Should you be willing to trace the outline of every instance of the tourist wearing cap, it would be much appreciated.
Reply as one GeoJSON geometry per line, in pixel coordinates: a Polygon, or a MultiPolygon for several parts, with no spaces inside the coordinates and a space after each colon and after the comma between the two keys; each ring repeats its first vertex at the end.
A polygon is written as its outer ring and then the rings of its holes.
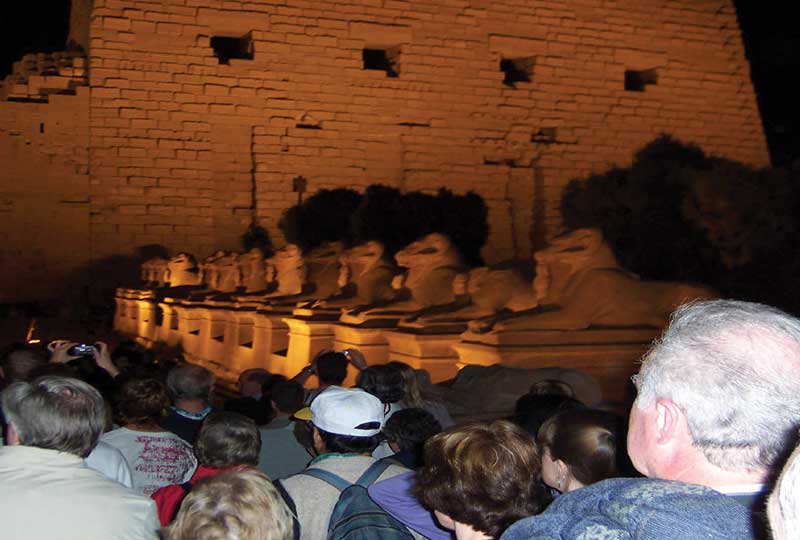
{"type": "MultiPolygon", "coordinates": [[[[349,389],[333,386],[318,395],[309,408],[298,411],[295,417],[304,420],[310,420],[313,444],[317,456],[305,470],[318,469],[332,473],[353,484],[376,460],[370,455],[379,442],[384,420],[384,406],[378,398],[360,389],[349,389]]],[[[277,482],[283,493],[287,503],[297,516],[300,528],[300,540],[325,540],[331,514],[340,494],[338,490],[324,481],[301,472],[277,482]]],[[[389,465],[378,479],[387,479],[407,471],[404,467],[389,465]]]]}

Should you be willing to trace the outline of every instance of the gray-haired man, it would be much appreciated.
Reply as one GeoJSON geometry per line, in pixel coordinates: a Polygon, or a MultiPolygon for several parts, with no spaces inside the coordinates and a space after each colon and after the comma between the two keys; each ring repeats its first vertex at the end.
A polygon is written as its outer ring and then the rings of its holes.
{"type": "Polygon", "coordinates": [[[677,309],[662,337],[645,356],[640,373],[634,378],[639,393],[631,412],[627,448],[634,466],[649,479],[608,480],[558,498],[544,514],[518,522],[503,535],[504,540],[539,538],[559,539],[588,538],[601,529],[611,536],[694,540],[698,538],[734,540],[766,537],[763,501],[769,482],[793,447],[800,419],[800,320],[777,309],[759,304],[727,300],[691,303],[677,309]]]}
{"type": "Polygon", "coordinates": [[[3,538],[8,540],[37,539],[48,540],[56,538],[63,540],[155,539],[159,525],[154,502],[88,468],[83,460],[96,445],[105,423],[105,404],[98,391],[82,381],[65,377],[45,376],[31,383],[23,382],[14,383],[4,390],[0,398],[7,423],[6,445],[0,449],[0,506],[3,512],[3,538]]]}

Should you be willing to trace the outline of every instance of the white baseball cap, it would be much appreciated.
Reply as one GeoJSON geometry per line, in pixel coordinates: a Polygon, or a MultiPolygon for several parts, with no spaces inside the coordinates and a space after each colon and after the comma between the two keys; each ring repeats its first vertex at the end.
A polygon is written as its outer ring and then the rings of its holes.
{"type": "Polygon", "coordinates": [[[384,405],[378,398],[358,388],[349,389],[336,386],[331,386],[318,395],[312,402],[309,408],[303,409],[296,413],[294,417],[305,420],[310,420],[318,429],[334,434],[361,437],[370,437],[380,433],[385,419],[384,405]]]}

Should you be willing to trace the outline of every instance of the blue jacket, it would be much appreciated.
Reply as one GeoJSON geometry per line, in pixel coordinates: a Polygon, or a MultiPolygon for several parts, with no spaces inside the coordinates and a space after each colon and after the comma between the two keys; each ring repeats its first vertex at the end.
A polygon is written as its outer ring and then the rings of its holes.
{"type": "Polygon", "coordinates": [[[560,496],[541,514],[523,519],[509,527],[500,538],[504,540],[751,540],[757,537],[751,524],[751,514],[746,507],[732,498],[706,487],[691,484],[644,478],[620,478],[603,481],[560,496]]]}

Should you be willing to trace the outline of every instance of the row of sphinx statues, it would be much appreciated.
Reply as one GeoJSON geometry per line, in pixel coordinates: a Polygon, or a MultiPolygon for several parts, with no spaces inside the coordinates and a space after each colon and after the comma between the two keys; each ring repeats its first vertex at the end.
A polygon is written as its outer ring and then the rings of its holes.
{"type": "Polygon", "coordinates": [[[554,238],[547,247],[535,253],[533,272],[526,273],[515,264],[493,267],[468,268],[454,243],[443,233],[428,234],[389,257],[380,241],[370,241],[347,248],[339,242],[327,242],[304,253],[297,245],[289,244],[267,257],[257,248],[244,253],[218,252],[200,262],[185,252],[170,259],[156,258],[145,261],[140,270],[145,287],[162,296],[231,307],[247,306],[367,327],[392,327],[421,332],[450,332],[467,330],[474,333],[540,330],[577,330],[593,327],[662,327],[675,307],[683,302],[716,297],[715,292],[703,286],[683,283],[644,281],[621,267],[601,232],[595,229],[579,229],[554,238]]]}

